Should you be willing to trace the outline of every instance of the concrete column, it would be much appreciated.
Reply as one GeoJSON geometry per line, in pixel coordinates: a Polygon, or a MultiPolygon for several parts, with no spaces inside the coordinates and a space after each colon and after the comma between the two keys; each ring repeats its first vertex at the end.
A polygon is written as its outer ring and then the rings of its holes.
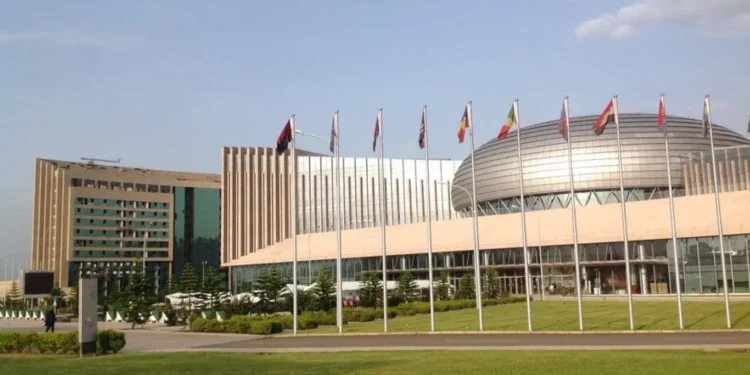
{"type": "MultiPolygon", "coordinates": [[[[647,269],[646,265],[643,264],[639,265],[640,280],[640,284],[641,294],[648,294],[648,286],[647,269]]],[[[642,243],[640,241],[637,245],[638,252],[638,256],[640,260],[645,260],[646,258],[645,254],[646,250],[646,246],[642,243]]]]}

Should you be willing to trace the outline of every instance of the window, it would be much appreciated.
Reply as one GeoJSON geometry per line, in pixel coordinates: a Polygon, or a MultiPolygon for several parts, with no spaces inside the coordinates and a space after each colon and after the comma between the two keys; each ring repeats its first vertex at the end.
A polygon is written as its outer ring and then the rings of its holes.
{"type": "Polygon", "coordinates": [[[80,223],[80,219],[76,219],[76,223],[80,223]]]}
{"type": "Polygon", "coordinates": [[[107,204],[109,202],[107,201],[109,200],[105,199],[103,201],[104,204],[107,204]]]}
{"type": "Polygon", "coordinates": [[[90,211],[90,213],[94,213],[94,209],[90,209],[89,213],[90,211]]]}
{"type": "Polygon", "coordinates": [[[90,219],[89,222],[89,224],[93,224],[94,222],[94,220],[90,219]]]}
{"type": "Polygon", "coordinates": [[[108,214],[108,210],[103,210],[103,214],[108,214]]]}
{"type": "Polygon", "coordinates": [[[78,207],[76,210],[77,213],[80,213],[81,211],[80,207],[79,209],[78,207]]]}

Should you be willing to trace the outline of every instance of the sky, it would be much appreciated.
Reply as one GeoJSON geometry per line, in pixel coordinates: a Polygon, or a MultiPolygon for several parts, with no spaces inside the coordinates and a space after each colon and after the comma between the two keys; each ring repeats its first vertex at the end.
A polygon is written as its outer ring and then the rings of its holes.
{"type": "MultiPolygon", "coordinates": [[[[121,159],[124,166],[215,173],[220,171],[220,146],[272,146],[289,115],[296,114],[298,129],[327,136],[334,111],[339,110],[342,156],[371,157],[372,134],[377,108],[383,108],[386,157],[420,158],[417,140],[422,105],[428,105],[431,157],[462,159],[469,153],[468,144],[458,145],[455,131],[467,101],[472,100],[477,147],[496,136],[513,100],[518,97],[520,126],[558,118],[563,96],[569,96],[571,116],[601,113],[611,95],[619,95],[620,112],[656,112],[659,93],[666,92],[668,114],[700,118],[704,94],[711,94],[713,121],[745,134],[750,111],[750,0],[640,0],[416,1],[287,0],[269,1],[191,1],[179,0],[79,1],[0,0],[0,263],[0,279],[6,262],[30,260],[34,158],[78,160],[82,157],[121,159]]],[[[328,145],[314,138],[299,138],[298,147],[325,153],[328,145]]]]}

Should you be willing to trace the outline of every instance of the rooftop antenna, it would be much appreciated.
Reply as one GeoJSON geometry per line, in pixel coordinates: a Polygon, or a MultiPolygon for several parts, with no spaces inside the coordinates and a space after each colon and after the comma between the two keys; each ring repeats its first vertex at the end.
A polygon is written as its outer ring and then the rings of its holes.
{"type": "Polygon", "coordinates": [[[96,165],[95,161],[96,162],[100,162],[117,164],[120,163],[120,159],[114,160],[103,159],[95,158],[81,157],[81,160],[86,161],[87,161],[87,165],[96,165]]]}

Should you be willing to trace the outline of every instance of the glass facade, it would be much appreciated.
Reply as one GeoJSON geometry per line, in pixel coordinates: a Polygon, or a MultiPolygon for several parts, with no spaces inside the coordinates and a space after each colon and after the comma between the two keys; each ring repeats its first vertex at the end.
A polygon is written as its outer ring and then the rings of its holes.
{"type": "Polygon", "coordinates": [[[220,247],[220,189],[182,187],[174,187],[174,200],[175,213],[174,224],[174,232],[173,273],[175,280],[178,280],[185,264],[191,263],[196,273],[200,278],[205,263],[205,269],[219,267],[220,247]]]}
{"type": "MultiPolygon", "coordinates": [[[[635,241],[630,243],[631,281],[634,294],[667,294],[676,292],[674,259],[671,241],[663,240],[635,241]]],[[[623,242],[579,245],[583,294],[626,294],[625,260],[623,242]]],[[[683,292],[688,294],[721,293],[721,266],[717,237],[680,240],[681,283],[683,292]]],[[[552,285],[575,288],[575,271],[572,245],[529,248],[532,293],[540,293],[540,288],[552,285]]],[[[484,269],[495,268],[498,272],[502,288],[512,294],[525,294],[523,248],[507,249],[481,250],[480,255],[480,267],[484,269]]],[[[725,238],[727,251],[726,264],[730,293],[747,293],[750,276],[750,236],[729,236],[725,238]]],[[[433,254],[434,273],[447,270],[454,284],[466,272],[473,273],[474,256],[471,250],[433,254]]],[[[409,270],[420,280],[427,280],[427,254],[388,256],[387,261],[388,280],[396,280],[402,271],[409,270]]],[[[382,261],[380,256],[343,260],[342,281],[359,281],[363,273],[382,273],[382,261]]],[[[292,263],[278,263],[234,267],[233,287],[237,287],[242,280],[255,281],[261,271],[276,267],[282,277],[292,280],[292,263]]],[[[304,285],[315,281],[324,263],[330,267],[335,278],[335,260],[298,262],[298,281],[304,285]]]]}

